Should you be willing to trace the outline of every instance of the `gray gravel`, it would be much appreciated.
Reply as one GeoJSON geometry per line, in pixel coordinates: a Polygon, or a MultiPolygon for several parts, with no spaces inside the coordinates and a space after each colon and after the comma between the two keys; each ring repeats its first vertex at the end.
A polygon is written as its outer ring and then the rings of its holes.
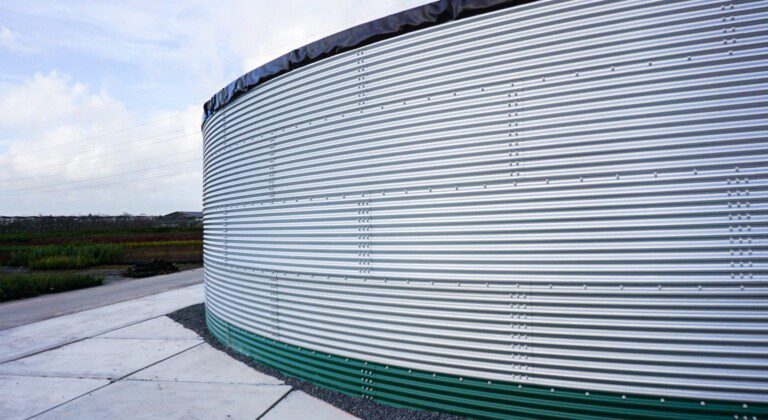
{"type": "Polygon", "coordinates": [[[175,311],[167,316],[201,336],[208,343],[212,346],[227,353],[232,357],[243,362],[259,372],[278,378],[294,388],[320,399],[362,419],[378,420],[383,419],[447,419],[461,419],[461,417],[436,412],[412,410],[388,406],[371,400],[347,395],[317,386],[311,383],[288,376],[273,368],[256,362],[251,359],[224,346],[216,340],[208,330],[205,323],[205,311],[204,304],[197,304],[175,311]]]}

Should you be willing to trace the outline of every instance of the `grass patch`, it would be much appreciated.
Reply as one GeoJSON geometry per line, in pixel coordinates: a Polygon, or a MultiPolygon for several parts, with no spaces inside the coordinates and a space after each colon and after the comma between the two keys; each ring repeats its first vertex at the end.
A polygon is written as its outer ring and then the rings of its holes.
{"type": "Polygon", "coordinates": [[[132,264],[137,263],[146,263],[155,260],[163,260],[175,263],[202,263],[202,246],[152,246],[148,247],[125,247],[122,258],[123,262],[132,264]]]}
{"type": "Polygon", "coordinates": [[[122,254],[122,246],[113,244],[92,244],[88,245],[56,245],[33,247],[18,247],[18,250],[11,252],[9,266],[26,266],[32,269],[62,269],[83,268],[103,264],[118,263],[122,254]]]}
{"type": "Polygon", "coordinates": [[[202,240],[203,233],[201,228],[152,228],[150,229],[129,229],[110,231],[88,231],[31,233],[8,233],[0,234],[0,245],[53,245],[76,244],[111,243],[140,242],[202,240]]]}
{"type": "Polygon", "coordinates": [[[0,302],[31,297],[43,294],[60,292],[84,288],[101,285],[103,280],[102,278],[84,274],[64,273],[21,273],[17,274],[0,274],[0,302]]]}
{"type": "Polygon", "coordinates": [[[121,244],[125,247],[132,248],[145,248],[158,247],[185,247],[198,248],[202,249],[203,244],[203,240],[177,240],[173,241],[162,241],[140,242],[132,242],[121,244]]]}
{"type": "Polygon", "coordinates": [[[108,264],[129,264],[149,262],[160,259],[176,263],[202,263],[202,240],[180,240],[178,241],[159,241],[106,244],[78,244],[37,246],[25,245],[0,246],[0,265],[17,266],[24,266],[34,270],[79,269],[108,264]]]}

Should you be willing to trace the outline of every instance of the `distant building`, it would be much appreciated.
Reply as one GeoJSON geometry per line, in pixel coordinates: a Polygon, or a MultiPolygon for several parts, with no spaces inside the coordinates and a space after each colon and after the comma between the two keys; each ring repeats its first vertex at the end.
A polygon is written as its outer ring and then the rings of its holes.
{"type": "Polygon", "coordinates": [[[202,220],[203,215],[202,211],[175,211],[177,212],[170,213],[161,217],[165,218],[192,218],[202,220]]]}

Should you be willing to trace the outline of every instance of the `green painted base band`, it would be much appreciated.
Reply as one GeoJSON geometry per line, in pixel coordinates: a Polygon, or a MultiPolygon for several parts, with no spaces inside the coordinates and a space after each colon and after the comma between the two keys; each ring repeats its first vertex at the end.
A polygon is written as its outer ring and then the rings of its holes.
{"type": "Polygon", "coordinates": [[[552,389],[541,386],[489,381],[400,368],[318,352],[258,336],[228,323],[206,311],[207,326],[214,336],[225,345],[259,362],[277,369],[287,375],[347,394],[369,398],[394,406],[445,412],[475,418],[511,418],[520,417],[585,419],[590,418],[676,418],[685,419],[718,418],[764,418],[768,412],[768,404],[750,404],[722,401],[706,401],[704,405],[698,400],[675,398],[660,399],[647,396],[628,395],[568,389],[552,389]]]}

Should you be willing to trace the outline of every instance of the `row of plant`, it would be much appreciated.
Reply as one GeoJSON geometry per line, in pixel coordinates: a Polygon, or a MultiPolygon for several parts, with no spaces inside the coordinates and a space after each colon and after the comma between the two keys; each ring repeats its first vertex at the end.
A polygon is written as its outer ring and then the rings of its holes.
{"type": "Polygon", "coordinates": [[[202,240],[184,240],[180,241],[119,243],[115,244],[78,244],[34,246],[30,245],[22,245],[0,246],[0,265],[17,266],[23,266],[35,270],[74,269],[80,269],[99,265],[116,264],[131,264],[159,259],[176,262],[186,262],[193,263],[202,261],[202,240]]]}
{"type": "Polygon", "coordinates": [[[102,284],[103,278],[85,274],[65,273],[30,273],[4,274],[0,273],[0,302],[11,300],[31,297],[43,294],[61,292],[95,286],[102,284]]]}
{"type": "Polygon", "coordinates": [[[102,232],[85,231],[73,232],[39,233],[14,233],[0,234],[0,245],[51,245],[60,244],[127,243],[202,240],[202,230],[190,228],[152,228],[150,229],[138,229],[102,232]]]}

